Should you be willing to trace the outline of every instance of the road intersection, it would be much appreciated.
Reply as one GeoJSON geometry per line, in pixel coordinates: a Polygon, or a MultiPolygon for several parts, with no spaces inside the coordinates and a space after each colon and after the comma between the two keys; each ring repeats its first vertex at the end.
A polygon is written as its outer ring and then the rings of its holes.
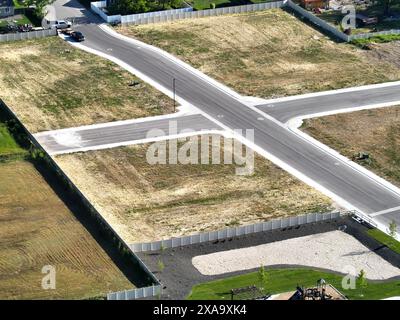
{"type": "MultiPolygon", "coordinates": [[[[293,175],[326,194],[347,209],[356,210],[372,219],[384,230],[393,219],[400,226],[400,194],[396,187],[372,174],[368,174],[358,166],[308,138],[295,132],[288,124],[292,118],[302,118],[314,114],[332,113],[366,108],[387,106],[400,104],[400,82],[315,94],[267,101],[257,106],[251,105],[242,97],[159,49],[137,41],[116,34],[106,26],[99,26],[96,21],[75,26],[77,30],[82,31],[86,37],[86,41],[78,46],[82,49],[112,60],[165,93],[172,96],[174,78],[176,82],[176,96],[179,103],[192,106],[198,112],[190,118],[178,117],[182,127],[189,127],[194,130],[213,129],[228,131],[254,129],[254,141],[249,141],[244,134],[233,133],[236,138],[293,175]]],[[[125,125],[110,126],[105,130],[93,128],[79,129],[73,131],[79,135],[77,142],[84,144],[79,147],[99,148],[137,141],[142,141],[145,132],[148,128],[165,127],[167,119],[160,122],[147,121],[140,124],[136,122],[125,125]]],[[[61,147],[54,137],[55,132],[37,134],[44,146],[59,154],[80,149],[73,145],[61,147]]]]}

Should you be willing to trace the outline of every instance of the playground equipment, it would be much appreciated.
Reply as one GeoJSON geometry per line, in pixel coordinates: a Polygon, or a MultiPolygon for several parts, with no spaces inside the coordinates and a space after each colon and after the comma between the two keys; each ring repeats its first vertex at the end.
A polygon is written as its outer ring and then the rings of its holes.
{"type": "Polygon", "coordinates": [[[297,286],[296,291],[293,295],[289,300],[331,300],[332,296],[326,293],[326,281],[323,279],[319,279],[317,282],[317,286],[312,288],[308,288],[304,289],[303,287],[297,286]]]}

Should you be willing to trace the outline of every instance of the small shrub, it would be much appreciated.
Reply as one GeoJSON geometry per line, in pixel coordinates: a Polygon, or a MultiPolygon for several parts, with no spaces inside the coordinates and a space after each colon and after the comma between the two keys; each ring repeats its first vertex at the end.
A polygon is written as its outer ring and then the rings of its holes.
{"type": "Polygon", "coordinates": [[[240,224],[240,220],[238,219],[234,219],[230,221],[225,224],[228,228],[229,227],[239,226],[240,224]]]}
{"type": "Polygon", "coordinates": [[[158,259],[157,267],[158,265],[158,270],[161,272],[163,272],[164,268],[165,270],[165,265],[161,259],[159,261],[158,259]]]}
{"type": "Polygon", "coordinates": [[[263,265],[261,265],[259,270],[258,273],[258,278],[260,285],[260,289],[265,290],[265,288],[269,280],[269,276],[263,265]]]}
{"type": "Polygon", "coordinates": [[[210,9],[215,9],[216,8],[216,4],[214,3],[210,3],[210,9]]]}
{"type": "Polygon", "coordinates": [[[41,150],[36,148],[32,148],[30,151],[30,156],[32,160],[36,161],[40,161],[44,159],[45,157],[45,153],[41,150]]]}

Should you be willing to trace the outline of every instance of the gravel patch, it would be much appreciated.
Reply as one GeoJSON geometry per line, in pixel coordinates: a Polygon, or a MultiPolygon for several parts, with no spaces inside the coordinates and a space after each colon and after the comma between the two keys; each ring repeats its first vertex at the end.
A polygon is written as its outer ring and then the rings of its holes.
{"type": "Polygon", "coordinates": [[[196,256],[191,260],[194,266],[202,275],[216,275],[244,270],[254,269],[262,265],[266,266],[283,265],[300,265],[312,267],[328,269],[339,272],[344,272],[348,266],[354,267],[357,272],[364,268],[368,279],[375,280],[381,280],[391,278],[400,275],[400,270],[386,261],[374,252],[369,249],[352,236],[341,231],[331,231],[322,233],[249,247],[196,256]]]}
{"type": "MultiPolygon", "coordinates": [[[[252,270],[244,270],[216,275],[203,275],[193,266],[192,261],[193,257],[243,248],[262,245],[268,243],[270,243],[338,230],[344,228],[346,233],[355,238],[364,245],[397,268],[400,268],[400,256],[372,238],[367,233],[368,227],[358,223],[348,217],[344,216],[338,219],[303,225],[299,227],[257,233],[223,240],[191,245],[183,247],[168,249],[162,251],[137,253],[138,255],[156,276],[163,285],[163,293],[160,299],[185,299],[194,285],[202,283],[253,272],[258,272],[260,265],[252,270]],[[161,273],[158,266],[160,260],[164,263],[165,268],[161,273]]],[[[276,265],[268,268],[290,268],[303,267],[298,265],[276,265]]],[[[313,269],[325,272],[332,272],[330,269],[314,268],[313,269]]],[[[380,280],[369,280],[372,281],[382,281],[380,280]]],[[[393,280],[400,277],[390,279],[393,280]]]]}

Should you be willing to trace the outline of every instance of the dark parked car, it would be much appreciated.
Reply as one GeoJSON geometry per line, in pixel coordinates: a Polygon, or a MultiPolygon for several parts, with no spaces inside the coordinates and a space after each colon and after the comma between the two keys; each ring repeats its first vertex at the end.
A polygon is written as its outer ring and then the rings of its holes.
{"type": "Polygon", "coordinates": [[[376,17],[369,17],[362,14],[356,14],[356,27],[358,28],[363,27],[368,25],[372,25],[378,23],[378,18],[376,17]]]}
{"type": "Polygon", "coordinates": [[[78,31],[74,31],[70,34],[73,39],[80,42],[85,40],[85,39],[84,35],[80,32],[78,31]]]}
{"type": "Polygon", "coordinates": [[[4,34],[8,33],[9,30],[8,30],[7,26],[0,26],[0,34],[4,34]]]}
{"type": "Polygon", "coordinates": [[[0,27],[0,34],[15,33],[19,32],[18,31],[18,27],[14,25],[8,25],[0,27]]]}

